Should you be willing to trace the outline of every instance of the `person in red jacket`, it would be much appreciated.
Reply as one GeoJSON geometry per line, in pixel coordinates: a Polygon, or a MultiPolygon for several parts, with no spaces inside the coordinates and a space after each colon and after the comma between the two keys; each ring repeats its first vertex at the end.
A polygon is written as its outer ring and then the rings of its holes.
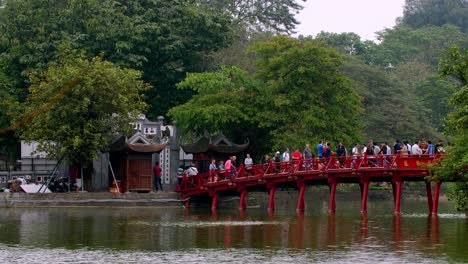
{"type": "Polygon", "coordinates": [[[153,168],[153,174],[154,172],[153,181],[153,190],[156,191],[161,191],[163,190],[162,186],[161,175],[161,167],[159,166],[159,162],[156,162],[154,167],[153,168]]]}

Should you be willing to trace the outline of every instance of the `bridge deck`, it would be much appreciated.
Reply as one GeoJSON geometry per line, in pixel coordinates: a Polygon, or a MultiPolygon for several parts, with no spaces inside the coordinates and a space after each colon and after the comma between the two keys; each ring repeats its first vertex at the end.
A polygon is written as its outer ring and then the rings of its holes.
{"type": "Polygon", "coordinates": [[[391,182],[394,192],[395,212],[400,213],[401,187],[404,181],[425,181],[430,213],[436,213],[440,183],[436,184],[435,191],[437,197],[433,197],[431,183],[427,178],[429,174],[428,165],[434,162],[438,155],[381,155],[369,156],[365,155],[361,157],[353,157],[349,156],[340,158],[332,157],[328,159],[321,159],[299,160],[287,162],[260,164],[248,168],[240,166],[237,171],[213,171],[189,177],[184,175],[182,182],[177,188],[183,199],[199,196],[209,196],[213,198],[212,205],[213,210],[217,208],[218,195],[224,192],[236,192],[240,194],[240,208],[245,210],[245,199],[249,190],[257,190],[262,189],[270,191],[269,209],[274,211],[274,194],[278,186],[286,184],[293,184],[299,189],[298,210],[304,210],[303,196],[307,185],[330,185],[330,199],[329,208],[330,212],[335,212],[335,199],[336,183],[352,183],[359,184],[361,188],[361,211],[366,213],[368,187],[370,182],[391,182]]]}

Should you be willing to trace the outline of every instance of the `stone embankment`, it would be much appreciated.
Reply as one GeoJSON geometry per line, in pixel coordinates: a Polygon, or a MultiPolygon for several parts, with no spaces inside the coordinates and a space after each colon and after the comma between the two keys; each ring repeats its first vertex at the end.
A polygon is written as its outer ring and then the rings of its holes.
{"type": "Polygon", "coordinates": [[[174,206],[178,207],[183,205],[183,201],[179,200],[179,194],[174,192],[140,193],[128,193],[122,194],[87,192],[73,192],[71,193],[0,193],[0,207],[49,207],[72,206],[159,206],[163,207],[170,206],[174,206]]]}

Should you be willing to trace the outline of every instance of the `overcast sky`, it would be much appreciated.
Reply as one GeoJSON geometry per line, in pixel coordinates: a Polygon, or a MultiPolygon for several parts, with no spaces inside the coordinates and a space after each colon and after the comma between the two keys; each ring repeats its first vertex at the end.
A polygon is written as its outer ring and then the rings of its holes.
{"type": "Polygon", "coordinates": [[[345,32],[354,32],[361,36],[363,40],[375,40],[375,32],[394,26],[396,18],[402,16],[403,12],[403,7],[405,0],[307,0],[305,7],[297,17],[301,23],[297,28],[298,34],[315,36],[321,31],[340,33],[345,32]]]}

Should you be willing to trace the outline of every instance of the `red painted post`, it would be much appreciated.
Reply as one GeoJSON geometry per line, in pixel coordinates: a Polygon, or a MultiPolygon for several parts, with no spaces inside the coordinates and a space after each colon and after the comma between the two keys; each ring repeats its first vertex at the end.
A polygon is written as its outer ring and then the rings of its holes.
{"type": "Polygon", "coordinates": [[[276,186],[272,186],[274,187],[270,188],[269,196],[268,207],[268,211],[274,211],[275,209],[275,196],[276,186]]]}
{"type": "Polygon", "coordinates": [[[188,201],[185,201],[185,207],[186,209],[190,208],[190,200],[186,200],[188,201]]]}
{"type": "Polygon", "coordinates": [[[363,187],[361,199],[361,213],[366,213],[367,211],[367,204],[368,196],[369,186],[370,182],[368,181],[364,181],[362,185],[363,187]]]}
{"type": "Polygon", "coordinates": [[[299,211],[304,211],[305,207],[304,197],[306,188],[306,184],[302,181],[300,182],[298,182],[299,188],[299,193],[296,210],[299,211]]]}
{"type": "Polygon", "coordinates": [[[329,185],[330,189],[329,207],[329,213],[334,213],[336,210],[336,189],[337,183],[335,182],[333,182],[329,185]]]}
{"type": "Polygon", "coordinates": [[[392,184],[392,189],[394,204],[396,203],[396,183],[392,181],[391,186],[392,184]]]}
{"type": "Polygon", "coordinates": [[[212,201],[212,205],[211,207],[212,211],[216,211],[217,209],[218,200],[218,196],[216,192],[213,196],[212,201]]]}
{"type": "Polygon", "coordinates": [[[431,213],[433,215],[437,215],[438,213],[438,209],[439,199],[440,189],[442,182],[438,181],[435,186],[434,191],[433,205],[431,213]]]}
{"type": "Polygon", "coordinates": [[[432,213],[433,205],[432,189],[431,182],[429,181],[427,182],[426,183],[426,189],[428,204],[429,212],[432,213]]]}
{"type": "Polygon", "coordinates": [[[395,214],[400,214],[401,203],[401,199],[402,189],[403,181],[399,180],[401,181],[396,182],[396,189],[395,210],[395,214]]]}
{"type": "Polygon", "coordinates": [[[246,206],[246,202],[247,190],[245,189],[244,188],[241,192],[240,196],[240,200],[239,209],[242,210],[246,210],[247,204],[246,206]]]}

